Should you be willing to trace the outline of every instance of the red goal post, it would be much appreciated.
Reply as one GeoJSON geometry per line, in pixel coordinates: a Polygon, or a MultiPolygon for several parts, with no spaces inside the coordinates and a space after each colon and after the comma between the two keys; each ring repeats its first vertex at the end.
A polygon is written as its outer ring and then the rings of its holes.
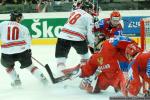
{"type": "Polygon", "coordinates": [[[144,18],[140,20],[140,34],[141,44],[141,48],[144,50],[150,49],[150,17],[148,18],[144,18]]]}

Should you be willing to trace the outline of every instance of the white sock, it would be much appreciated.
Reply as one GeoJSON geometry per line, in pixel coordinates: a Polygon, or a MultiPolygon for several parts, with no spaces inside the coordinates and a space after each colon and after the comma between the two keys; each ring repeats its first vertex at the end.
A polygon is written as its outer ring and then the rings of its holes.
{"type": "Polygon", "coordinates": [[[66,58],[64,57],[60,57],[62,58],[56,58],[57,60],[57,71],[56,72],[57,76],[61,76],[65,74],[61,71],[64,70],[66,67],[65,62],[66,64],[66,58]]]}
{"type": "Polygon", "coordinates": [[[57,68],[61,70],[65,69],[66,58],[64,57],[59,57],[61,58],[56,58],[57,62],[57,68]]]}
{"type": "Polygon", "coordinates": [[[31,75],[35,76],[38,80],[42,80],[44,77],[45,79],[45,77],[41,71],[40,71],[38,67],[32,65],[26,68],[33,74],[31,75]]]}
{"type": "Polygon", "coordinates": [[[87,53],[83,55],[79,55],[81,56],[80,64],[83,65],[86,63],[89,58],[89,53],[87,53]]]}
{"type": "Polygon", "coordinates": [[[6,68],[6,71],[9,75],[13,81],[20,79],[19,78],[17,75],[16,71],[15,71],[14,67],[9,67],[11,68],[6,68]]]}

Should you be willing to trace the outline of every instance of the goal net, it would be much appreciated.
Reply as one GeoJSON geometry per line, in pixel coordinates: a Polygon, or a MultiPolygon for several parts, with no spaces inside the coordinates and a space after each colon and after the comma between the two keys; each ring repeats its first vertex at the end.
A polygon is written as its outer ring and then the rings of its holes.
{"type": "Polygon", "coordinates": [[[144,18],[140,20],[140,32],[141,38],[140,36],[141,40],[141,47],[143,50],[147,50],[150,49],[150,17],[148,18],[144,18]]]}

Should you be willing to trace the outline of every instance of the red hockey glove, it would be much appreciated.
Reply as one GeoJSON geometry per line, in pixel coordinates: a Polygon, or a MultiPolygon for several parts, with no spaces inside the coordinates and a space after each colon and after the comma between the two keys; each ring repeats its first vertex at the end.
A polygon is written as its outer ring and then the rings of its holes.
{"type": "Polygon", "coordinates": [[[76,67],[65,69],[61,71],[66,75],[64,76],[66,76],[70,78],[71,79],[73,79],[79,77],[81,74],[81,70],[80,65],[77,65],[76,67]]]}

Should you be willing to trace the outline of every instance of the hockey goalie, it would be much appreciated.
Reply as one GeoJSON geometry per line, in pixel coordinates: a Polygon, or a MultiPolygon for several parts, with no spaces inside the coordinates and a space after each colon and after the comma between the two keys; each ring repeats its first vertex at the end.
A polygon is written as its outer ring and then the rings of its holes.
{"type": "MultiPolygon", "coordinates": [[[[110,39],[103,42],[100,50],[92,55],[90,59],[87,61],[85,65],[77,65],[76,67],[68,69],[63,70],[63,71],[65,75],[70,77],[71,79],[79,76],[80,77],[82,78],[89,77],[89,81],[83,82],[83,84],[82,88],[88,92],[91,93],[96,93],[101,91],[99,90],[105,90],[110,86],[114,87],[116,89],[120,90],[125,97],[127,95],[126,86],[126,79],[123,73],[128,71],[128,60],[125,56],[125,51],[128,44],[135,43],[134,41],[129,38],[122,36],[118,36],[114,38],[110,38],[110,39]]],[[[97,49],[99,48],[99,44],[96,45],[97,49]]]]}
{"type": "Polygon", "coordinates": [[[127,85],[128,90],[128,94],[131,96],[136,96],[140,94],[140,89],[141,91],[142,86],[145,85],[145,89],[143,86],[144,90],[143,88],[143,94],[146,96],[150,96],[150,51],[142,51],[141,48],[140,48],[135,45],[131,44],[127,46],[126,53],[127,57],[130,61],[129,68],[130,68],[128,73],[129,77],[128,86],[127,85]],[[143,84],[141,80],[145,81],[145,83],[143,84]]]}

